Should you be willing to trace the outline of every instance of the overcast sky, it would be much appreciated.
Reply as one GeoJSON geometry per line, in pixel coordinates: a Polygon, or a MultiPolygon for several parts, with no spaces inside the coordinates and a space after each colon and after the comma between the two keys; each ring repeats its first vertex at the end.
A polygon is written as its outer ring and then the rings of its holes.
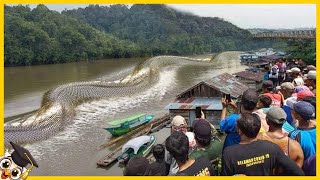
{"type": "MultiPolygon", "coordinates": [[[[168,5],[182,11],[190,12],[196,15],[207,17],[219,17],[224,19],[236,25],[241,28],[266,28],[270,29],[275,28],[315,28],[316,24],[316,6],[314,5],[298,4],[300,5],[283,5],[275,4],[277,5],[269,4],[264,5],[230,4],[201,4],[197,5],[193,4],[172,4],[168,5]]],[[[60,12],[65,9],[72,9],[80,7],[86,7],[87,5],[72,4],[74,5],[66,4],[61,5],[55,4],[45,4],[49,9],[58,11],[60,12]]],[[[37,5],[32,5],[29,7],[34,7],[37,5]]]]}

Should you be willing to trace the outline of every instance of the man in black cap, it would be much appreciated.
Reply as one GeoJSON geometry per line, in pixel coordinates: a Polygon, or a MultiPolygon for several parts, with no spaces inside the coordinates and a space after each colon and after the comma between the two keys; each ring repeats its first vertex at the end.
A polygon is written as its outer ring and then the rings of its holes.
{"type": "Polygon", "coordinates": [[[150,167],[149,161],[144,157],[140,157],[136,156],[136,157],[131,158],[126,166],[126,167],[123,173],[125,177],[126,176],[147,176],[149,175],[150,167]]]}
{"type": "Polygon", "coordinates": [[[268,80],[264,81],[263,80],[262,87],[263,95],[267,95],[268,96],[272,99],[272,103],[271,106],[282,107],[284,102],[282,94],[273,92],[274,88],[274,85],[272,81],[268,80]]]}
{"type": "Polygon", "coordinates": [[[303,101],[299,101],[293,105],[293,110],[292,114],[295,119],[299,122],[298,124],[298,128],[290,133],[289,135],[291,139],[293,139],[297,140],[300,144],[302,148],[304,154],[304,158],[307,159],[311,156],[315,154],[316,154],[316,127],[314,123],[310,120],[314,119],[315,113],[315,109],[310,103],[303,101]]]}
{"type": "Polygon", "coordinates": [[[303,152],[301,147],[299,143],[298,142],[294,140],[290,140],[290,138],[282,132],[282,127],[283,125],[286,121],[287,115],[284,110],[278,107],[272,107],[266,114],[267,123],[269,126],[269,132],[261,133],[258,134],[257,138],[262,140],[266,140],[276,144],[283,150],[286,155],[290,157],[293,161],[295,161],[297,165],[301,168],[303,164],[304,158],[303,152]]]}
{"type": "Polygon", "coordinates": [[[15,151],[10,155],[8,154],[4,157],[0,159],[0,161],[1,179],[23,179],[23,180],[27,178],[28,174],[34,166],[38,167],[38,165],[28,150],[12,142],[10,142],[10,143],[15,151]],[[28,164],[32,164],[31,165],[27,170],[26,168],[28,164]]]}
{"type": "Polygon", "coordinates": [[[196,159],[201,157],[205,157],[210,160],[214,160],[220,156],[222,152],[223,144],[217,140],[212,140],[212,133],[210,125],[208,121],[204,120],[199,120],[194,124],[193,128],[197,145],[197,147],[190,155],[191,158],[196,159]]]}

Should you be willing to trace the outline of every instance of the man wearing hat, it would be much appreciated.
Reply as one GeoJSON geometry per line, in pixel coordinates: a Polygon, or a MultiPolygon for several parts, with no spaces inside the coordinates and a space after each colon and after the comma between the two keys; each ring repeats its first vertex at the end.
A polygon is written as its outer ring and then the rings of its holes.
{"type": "Polygon", "coordinates": [[[316,126],[311,121],[315,116],[315,109],[310,103],[303,101],[299,101],[293,105],[293,110],[292,114],[295,119],[299,122],[297,130],[290,132],[289,137],[296,140],[300,143],[304,154],[304,159],[308,159],[308,158],[316,153],[316,126]]]}
{"type": "Polygon", "coordinates": [[[290,157],[293,161],[295,161],[297,165],[301,168],[303,164],[304,159],[303,152],[300,145],[297,141],[293,140],[292,140],[282,132],[282,127],[283,125],[286,121],[287,116],[284,110],[278,107],[273,107],[267,112],[266,117],[267,123],[269,126],[269,131],[264,133],[260,133],[257,137],[259,139],[263,140],[267,140],[278,145],[283,151],[286,155],[290,157]]]}
{"type": "Polygon", "coordinates": [[[307,68],[308,71],[316,71],[316,67],[313,65],[308,65],[307,68]]]}
{"type": "Polygon", "coordinates": [[[294,78],[296,78],[300,77],[301,78],[300,72],[301,72],[299,68],[295,67],[293,68],[291,68],[291,76],[294,78]]]}
{"type": "Polygon", "coordinates": [[[269,80],[265,81],[263,81],[262,86],[263,95],[267,95],[268,96],[272,99],[272,103],[271,106],[273,106],[282,107],[283,103],[283,99],[282,95],[278,93],[274,93],[273,90],[273,82],[269,80]]]}
{"type": "Polygon", "coordinates": [[[148,160],[144,157],[134,157],[132,158],[131,158],[126,166],[126,167],[123,173],[124,176],[148,176],[150,171],[150,165],[148,160]]]}
{"type": "MultiPolygon", "coordinates": [[[[171,134],[175,133],[176,132],[181,132],[185,134],[187,133],[187,124],[184,117],[180,116],[181,115],[177,115],[172,119],[171,124],[171,134]]],[[[166,163],[170,164],[169,175],[173,175],[177,173],[179,169],[179,167],[176,161],[171,154],[167,151],[166,152],[166,160],[165,158],[166,163]]],[[[191,138],[190,140],[192,141],[191,138]]],[[[193,142],[188,142],[191,143],[193,142]]]]}
{"type": "Polygon", "coordinates": [[[281,84],[281,88],[280,91],[283,96],[284,99],[286,99],[290,97],[292,97],[293,93],[294,95],[295,89],[294,85],[290,82],[284,82],[281,84]]]}
{"type": "Polygon", "coordinates": [[[178,115],[174,117],[171,122],[171,133],[175,132],[176,131],[182,132],[185,133],[187,132],[187,124],[184,117],[183,117],[179,115],[178,115]]]}
{"type": "Polygon", "coordinates": [[[299,91],[296,95],[297,95],[297,101],[300,101],[306,98],[307,97],[315,97],[315,95],[309,90],[303,90],[299,91]]]}
{"type": "Polygon", "coordinates": [[[217,140],[212,140],[212,134],[211,127],[208,121],[204,120],[200,120],[202,121],[197,121],[194,125],[193,129],[194,131],[197,148],[189,155],[194,159],[196,159],[201,157],[205,157],[210,160],[214,160],[220,156],[222,152],[223,144],[217,140]]]}
{"type": "Polygon", "coordinates": [[[305,80],[304,81],[305,85],[315,94],[316,94],[316,71],[312,71],[314,70],[310,71],[309,71],[307,75],[305,80]]]}

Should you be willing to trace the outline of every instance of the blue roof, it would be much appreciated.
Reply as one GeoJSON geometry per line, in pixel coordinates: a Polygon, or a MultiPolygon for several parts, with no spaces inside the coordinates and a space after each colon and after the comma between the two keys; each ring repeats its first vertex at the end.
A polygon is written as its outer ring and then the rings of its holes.
{"type": "Polygon", "coordinates": [[[187,110],[194,109],[199,106],[201,106],[202,109],[207,110],[222,110],[221,98],[185,98],[183,99],[178,99],[173,103],[171,103],[164,108],[167,109],[183,109],[187,110]]]}

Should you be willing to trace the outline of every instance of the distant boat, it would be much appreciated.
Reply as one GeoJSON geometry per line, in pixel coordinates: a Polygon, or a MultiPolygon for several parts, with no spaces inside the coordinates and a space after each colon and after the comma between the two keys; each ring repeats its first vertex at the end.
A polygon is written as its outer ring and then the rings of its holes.
{"type": "Polygon", "coordinates": [[[249,62],[256,61],[258,58],[258,56],[254,54],[244,54],[240,56],[240,57],[241,62],[249,62]]]}
{"type": "Polygon", "coordinates": [[[115,120],[112,121],[107,123],[107,127],[103,129],[105,129],[115,136],[120,136],[127,133],[133,129],[143,124],[147,123],[153,119],[154,115],[147,115],[144,113],[140,113],[142,114],[137,114],[129,117],[115,120]]]}
{"type": "Polygon", "coordinates": [[[125,144],[123,145],[122,150],[122,154],[116,159],[121,163],[126,163],[133,157],[137,156],[141,156],[146,157],[144,156],[148,155],[156,141],[156,137],[152,135],[149,136],[145,135],[144,136],[140,136],[130,140],[125,144]]]}

